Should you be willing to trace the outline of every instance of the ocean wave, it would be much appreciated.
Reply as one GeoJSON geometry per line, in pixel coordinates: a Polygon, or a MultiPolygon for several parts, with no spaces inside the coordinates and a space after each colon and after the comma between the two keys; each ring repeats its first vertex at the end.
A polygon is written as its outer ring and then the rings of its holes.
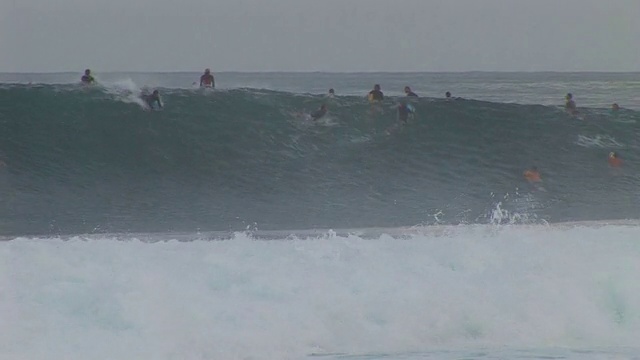
{"type": "Polygon", "coordinates": [[[139,95],[144,90],[126,81],[100,88],[88,88],[72,85],[7,85],[0,87],[0,158],[6,165],[0,169],[0,194],[5,205],[0,211],[2,234],[220,230],[238,231],[255,224],[263,230],[327,228],[391,227],[416,225],[505,222],[495,217],[496,204],[509,213],[524,214],[521,222],[592,220],[637,218],[639,207],[635,165],[638,161],[637,112],[626,109],[615,115],[601,109],[583,109],[580,121],[556,107],[497,103],[461,99],[453,101],[425,98],[414,100],[415,113],[406,125],[399,124],[395,106],[406,98],[390,98],[374,106],[359,96],[329,97],[253,89],[215,91],[159,89],[165,106],[161,111],[145,111],[139,95]],[[539,167],[544,187],[526,183],[521,173],[530,166],[539,167]],[[311,121],[307,115],[323,104],[328,106],[329,114],[323,121],[311,121]],[[607,154],[615,149],[625,161],[620,170],[609,167],[607,154]]]}

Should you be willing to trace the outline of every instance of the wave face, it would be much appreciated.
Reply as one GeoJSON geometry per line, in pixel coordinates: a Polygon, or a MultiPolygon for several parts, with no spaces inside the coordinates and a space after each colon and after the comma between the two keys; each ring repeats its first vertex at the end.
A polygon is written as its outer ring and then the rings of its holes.
{"type": "Polygon", "coordinates": [[[572,118],[556,107],[497,103],[467,100],[448,101],[424,98],[415,101],[416,115],[406,126],[396,126],[395,98],[374,107],[360,97],[339,97],[332,99],[317,96],[244,89],[212,92],[160,89],[166,107],[161,111],[144,111],[134,91],[107,89],[86,89],[68,85],[17,85],[0,87],[0,155],[6,164],[0,171],[0,233],[5,234],[64,234],[98,232],[151,232],[208,230],[346,228],[409,226],[419,224],[488,223],[619,219],[638,218],[638,112],[624,109],[614,116],[604,109],[582,109],[581,119],[572,118]],[[521,177],[528,166],[538,166],[544,181],[534,187],[521,177]],[[324,103],[328,104],[329,116],[315,123],[304,116],[324,103]],[[610,150],[619,152],[625,163],[620,169],[611,168],[606,160],[610,150]]]}

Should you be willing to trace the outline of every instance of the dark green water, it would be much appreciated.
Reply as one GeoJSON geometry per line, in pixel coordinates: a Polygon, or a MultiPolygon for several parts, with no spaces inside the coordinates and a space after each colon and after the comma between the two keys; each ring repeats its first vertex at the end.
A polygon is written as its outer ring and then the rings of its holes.
{"type": "Polygon", "coordinates": [[[415,101],[416,114],[406,126],[397,126],[395,105],[399,98],[390,98],[380,105],[371,105],[359,96],[334,98],[257,90],[233,90],[207,93],[191,90],[161,90],[165,108],[161,111],[144,111],[131,94],[66,85],[18,85],[0,87],[0,155],[5,164],[0,170],[0,235],[33,234],[66,234],[96,232],[153,232],[210,230],[343,228],[384,227],[440,223],[526,222],[638,218],[639,210],[638,113],[628,109],[614,115],[605,109],[582,109],[581,119],[571,118],[559,108],[539,105],[521,105],[464,100],[448,101],[424,98],[415,101]],[[541,170],[545,192],[523,180],[522,171],[533,164],[541,170]],[[330,115],[316,123],[299,113],[312,111],[326,102],[330,115]],[[622,168],[612,169],[606,161],[609,151],[618,151],[624,160],[622,168]]]}

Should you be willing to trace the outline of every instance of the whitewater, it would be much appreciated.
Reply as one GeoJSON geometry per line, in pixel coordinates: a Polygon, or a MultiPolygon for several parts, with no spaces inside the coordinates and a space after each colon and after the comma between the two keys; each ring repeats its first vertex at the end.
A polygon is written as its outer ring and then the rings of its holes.
{"type": "Polygon", "coordinates": [[[264,241],[239,233],[224,241],[201,241],[195,235],[186,242],[171,240],[171,236],[157,236],[152,243],[132,237],[124,241],[108,237],[73,237],[67,240],[22,238],[0,244],[3,323],[0,327],[0,345],[4,359],[302,359],[307,357],[372,359],[473,358],[563,358],[574,359],[637,356],[637,335],[640,330],[640,286],[636,280],[640,265],[637,223],[620,225],[551,227],[537,226],[508,227],[464,226],[418,231],[400,238],[384,235],[372,239],[328,232],[322,236],[264,241]]]}
{"type": "Polygon", "coordinates": [[[189,87],[196,74],[117,74],[103,74],[104,86],[87,89],[74,85],[71,74],[0,74],[0,288],[0,359],[638,359],[640,323],[639,164],[637,74],[223,74],[215,79],[224,88],[206,93],[189,87]],[[396,123],[396,108],[402,86],[409,85],[422,96],[413,103],[417,112],[407,125],[389,134],[385,131],[396,123]],[[166,109],[145,112],[137,93],[159,87],[166,109]],[[373,83],[381,83],[389,99],[372,107],[363,97],[373,83]],[[574,92],[581,112],[579,120],[566,114],[560,104],[566,92],[574,92]],[[313,124],[302,116],[325,103],[330,117],[313,124]],[[530,184],[521,173],[533,164],[542,170],[542,184],[530,184]],[[623,166],[614,168],[606,162],[611,150],[622,154],[623,166]],[[463,99],[442,100],[443,88],[463,99]],[[618,114],[608,110],[614,100],[623,107],[618,114]],[[336,87],[337,98],[325,98],[327,88],[336,87]]]}

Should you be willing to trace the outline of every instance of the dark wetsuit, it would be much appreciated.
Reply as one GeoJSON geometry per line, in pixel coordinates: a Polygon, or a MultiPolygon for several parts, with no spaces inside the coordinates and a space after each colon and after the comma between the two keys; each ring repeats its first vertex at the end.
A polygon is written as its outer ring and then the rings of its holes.
{"type": "Polygon", "coordinates": [[[327,113],[327,109],[326,108],[322,108],[317,110],[310,115],[313,120],[317,120],[323,117],[327,113]]]}
{"type": "Polygon", "coordinates": [[[83,75],[81,79],[81,82],[85,84],[90,84],[94,83],[95,79],[90,75],[83,75]]]}
{"type": "Polygon", "coordinates": [[[158,103],[157,104],[161,109],[162,107],[162,103],[161,103],[159,95],[156,95],[152,94],[150,95],[146,95],[144,96],[144,100],[146,101],[149,106],[149,107],[153,108],[154,103],[158,103]]]}
{"type": "Polygon", "coordinates": [[[418,97],[418,95],[411,91],[410,90],[407,94],[406,92],[406,96],[411,97],[418,97]]]}
{"type": "Polygon", "coordinates": [[[215,88],[215,82],[214,78],[212,74],[205,74],[201,76],[200,81],[200,86],[203,87],[208,87],[215,88]]]}
{"type": "Polygon", "coordinates": [[[382,91],[378,90],[373,90],[369,92],[370,99],[373,101],[382,101],[384,97],[382,91]]]}

